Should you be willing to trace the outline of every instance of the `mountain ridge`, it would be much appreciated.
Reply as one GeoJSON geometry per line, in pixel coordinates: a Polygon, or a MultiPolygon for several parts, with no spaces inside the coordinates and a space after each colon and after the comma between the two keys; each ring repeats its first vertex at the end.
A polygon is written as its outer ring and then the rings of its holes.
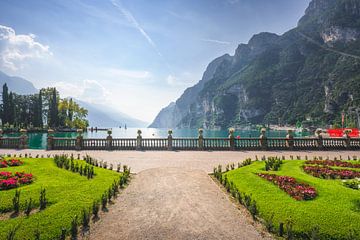
{"type": "Polygon", "coordinates": [[[358,107],[360,103],[356,100],[360,89],[360,60],[356,57],[360,55],[360,2],[355,0],[312,0],[305,12],[305,15],[300,19],[296,28],[292,29],[280,36],[275,34],[265,32],[254,35],[247,44],[240,44],[233,55],[217,64],[212,76],[195,95],[191,96],[192,102],[184,107],[179,105],[184,95],[177,100],[173,109],[179,109],[174,116],[168,116],[172,112],[165,109],[160,112],[151,126],[164,127],[183,127],[224,128],[251,123],[287,123],[291,124],[308,119],[317,123],[330,123],[338,120],[340,111],[346,111],[353,107],[358,107]],[[164,126],[160,125],[164,118],[176,120],[164,126]]]}

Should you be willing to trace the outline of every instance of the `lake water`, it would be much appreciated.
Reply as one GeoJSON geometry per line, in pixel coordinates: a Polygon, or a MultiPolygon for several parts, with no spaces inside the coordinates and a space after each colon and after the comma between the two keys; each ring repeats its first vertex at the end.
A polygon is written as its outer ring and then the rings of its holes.
{"type": "MultiPolygon", "coordinates": [[[[46,149],[47,133],[28,133],[29,141],[29,148],[34,149],[46,149]]],[[[113,133],[112,134],[113,138],[136,138],[138,128],[129,128],[125,130],[124,128],[112,128],[113,133]]],[[[164,138],[168,136],[167,132],[168,129],[141,128],[143,138],[164,138]]],[[[173,129],[173,137],[198,137],[198,129],[173,129]]],[[[220,138],[228,136],[228,131],[224,130],[204,130],[204,137],[220,137],[220,138]]],[[[235,136],[245,137],[259,137],[260,134],[258,130],[235,130],[235,136]]],[[[108,132],[104,131],[92,132],[89,131],[84,133],[84,138],[106,138],[108,132]]],[[[285,137],[287,133],[286,131],[268,131],[267,134],[268,137],[285,137]]],[[[54,137],[64,137],[75,138],[77,135],[77,133],[56,133],[54,137]]],[[[8,134],[7,136],[19,136],[19,134],[8,134]]],[[[308,133],[304,133],[296,136],[304,136],[308,135],[308,133]]]]}

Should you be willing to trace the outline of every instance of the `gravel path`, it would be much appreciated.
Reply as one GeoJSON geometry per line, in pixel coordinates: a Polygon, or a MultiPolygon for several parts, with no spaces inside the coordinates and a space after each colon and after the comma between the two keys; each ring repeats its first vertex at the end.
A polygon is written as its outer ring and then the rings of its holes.
{"type": "Polygon", "coordinates": [[[14,150],[0,149],[0,154],[13,153],[19,154],[32,153],[32,156],[44,154],[46,156],[47,154],[72,153],[76,156],[79,154],[83,155],[88,154],[98,159],[106,161],[115,165],[118,163],[125,164],[131,167],[131,171],[136,173],[144,170],[153,168],[170,167],[184,168],[191,170],[198,169],[210,173],[213,171],[213,167],[219,164],[223,165],[240,162],[249,157],[255,159],[256,154],[259,158],[262,156],[280,156],[285,155],[288,159],[290,155],[306,157],[304,156],[322,156],[324,157],[329,156],[331,159],[336,156],[339,160],[340,154],[345,159],[349,156],[355,155],[360,158],[360,151],[276,151],[202,151],[181,151],[177,152],[169,151],[77,151],[56,151],[34,150],[27,149],[25,150],[14,150]]]}
{"type": "Polygon", "coordinates": [[[158,168],[143,171],[136,175],[129,186],[119,197],[117,201],[91,231],[90,238],[95,240],[100,239],[114,240],[121,239],[253,239],[264,239],[250,222],[249,218],[243,216],[236,207],[205,172],[197,170],[188,170],[176,168],[158,168]]]}

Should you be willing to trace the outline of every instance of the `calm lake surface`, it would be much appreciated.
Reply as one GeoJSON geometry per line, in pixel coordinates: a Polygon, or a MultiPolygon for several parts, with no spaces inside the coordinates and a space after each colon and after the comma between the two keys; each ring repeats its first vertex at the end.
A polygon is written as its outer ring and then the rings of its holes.
{"type": "MultiPolygon", "coordinates": [[[[28,133],[29,141],[29,148],[34,149],[46,149],[47,133],[28,133]]],[[[136,138],[138,128],[129,128],[125,130],[124,128],[112,128],[113,133],[112,134],[113,138],[136,138]]],[[[167,137],[167,133],[168,129],[141,128],[143,138],[163,138],[167,137]]],[[[173,129],[173,137],[198,137],[198,129],[173,129]]],[[[228,130],[204,130],[204,137],[228,137],[228,130]]],[[[245,137],[258,137],[260,134],[258,130],[235,130],[235,136],[245,137]]],[[[92,132],[89,131],[84,133],[84,138],[106,138],[108,132],[104,131],[92,132]]],[[[268,131],[267,134],[268,137],[285,137],[287,133],[286,131],[268,131]]],[[[65,137],[74,138],[78,135],[75,133],[56,133],[54,137],[65,137]]],[[[304,133],[300,134],[295,135],[297,136],[305,136],[310,134],[308,133],[304,133]]],[[[19,134],[8,134],[7,136],[19,136],[19,134]]]]}

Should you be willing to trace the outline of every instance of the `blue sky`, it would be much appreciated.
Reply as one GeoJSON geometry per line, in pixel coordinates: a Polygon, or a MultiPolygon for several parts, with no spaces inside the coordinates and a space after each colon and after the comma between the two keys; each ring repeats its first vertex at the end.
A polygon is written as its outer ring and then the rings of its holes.
{"type": "Polygon", "coordinates": [[[130,115],[149,122],[153,120],[159,110],[178,98],[186,88],[196,83],[201,77],[208,63],[215,58],[226,53],[233,54],[238,44],[247,43],[253,34],[265,31],[281,34],[296,26],[298,20],[303,14],[310,0],[152,0],[0,0],[0,70],[9,74],[23,77],[33,82],[36,87],[56,86],[63,97],[72,96],[86,101],[108,105],[130,115]]]}

